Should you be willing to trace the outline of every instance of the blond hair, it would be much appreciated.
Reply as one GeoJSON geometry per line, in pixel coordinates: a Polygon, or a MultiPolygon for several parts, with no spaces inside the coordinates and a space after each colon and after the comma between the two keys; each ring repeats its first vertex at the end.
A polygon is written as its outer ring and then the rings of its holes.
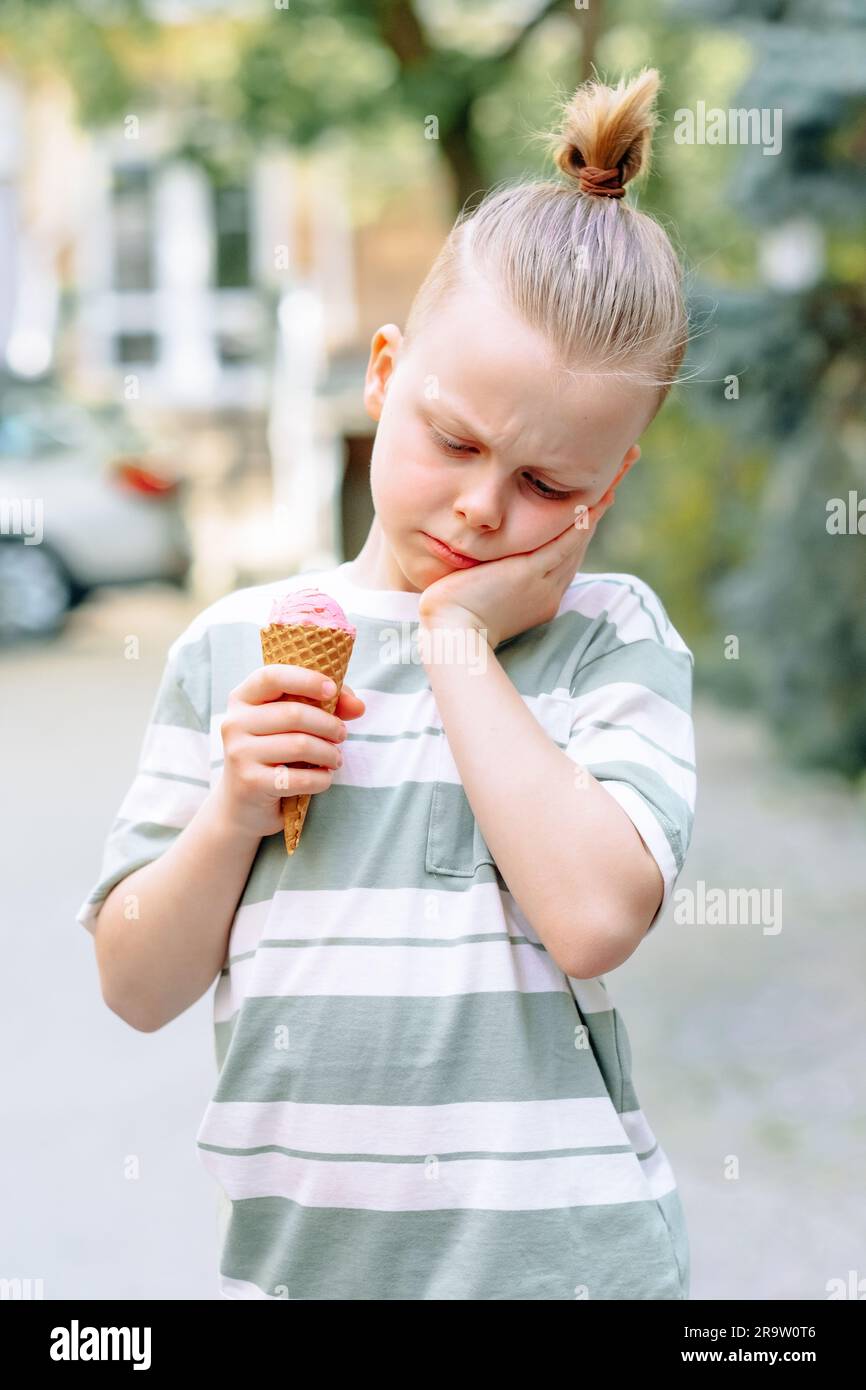
{"type": "Polygon", "coordinates": [[[657,121],[653,103],[661,82],[657,69],[647,68],[611,88],[594,79],[581,85],[565,103],[559,130],[540,134],[567,182],[523,180],[491,190],[473,212],[461,211],[443,247],[416,294],[406,322],[406,341],[412,340],[435,307],[478,276],[502,292],[513,311],[550,341],[557,367],[572,376],[578,365],[591,372],[611,372],[661,388],[653,414],[659,409],[676,377],[689,339],[680,260],[665,230],[657,220],[629,205],[622,193],[626,185],[649,168],[652,134],[657,121]]]}

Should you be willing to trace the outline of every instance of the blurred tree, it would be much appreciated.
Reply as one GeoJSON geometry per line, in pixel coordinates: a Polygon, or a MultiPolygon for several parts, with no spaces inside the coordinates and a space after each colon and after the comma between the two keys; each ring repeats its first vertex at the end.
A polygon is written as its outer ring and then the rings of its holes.
{"type": "MultiPolygon", "coordinates": [[[[335,133],[349,140],[352,193],[382,206],[391,192],[426,176],[438,157],[450,173],[451,214],[502,178],[551,172],[545,155],[524,137],[551,124],[554,101],[596,69],[605,79],[653,62],[664,76],[653,175],[634,195],[642,208],[660,218],[684,253],[695,338],[685,365],[685,380],[642,440],[644,456],[595,541],[590,568],[633,568],[657,587],[700,656],[698,673],[734,695],[755,694],[794,754],[854,774],[866,764],[866,658],[863,538],[827,532],[827,502],[864,486],[863,359],[866,249],[863,245],[866,57],[864,0],[702,0],[593,0],[585,11],[569,0],[440,0],[317,0],[315,5],[208,8],[184,23],[160,24],[159,7],[144,0],[5,0],[0,5],[0,54],[37,77],[63,75],[75,87],[84,124],[104,124],[131,112],[171,111],[181,154],[203,160],[224,197],[228,230],[235,176],[264,144],[310,147],[335,133]],[[705,99],[783,113],[783,148],[770,157],[758,146],[680,146],[670,135],[679,109],[705,99]],[[741,637],[740,660],[724,659],[724,639],[733,632],[741,637]]],[[[236,279],[245,248],[227,233],[223,274],[236,279]]]]}
{"type": "Polygon", "coordinates": [[[112,0],[112,4],[75,4],[65,0],[2,0],[0,7],[0,60],[11,58],[34,79],[61,73],[76,92],[81,119],[85,125],[102,123],[126,111],[137,84],[122,49],[133,48],[158,29],[146,13],[146,0],[112,0]]]}
{"type": "Polygon", "coordinates": [[[587,75],[603,22],[604,0],[594,0],[591,10],[577,10],[571,0],[537,0],[536,7],[517,14],[505,0],[480,0],[438,10],[415,0],[317,0],[316,5],[264,5],[259,13],[231,7],[190,17],[185,25],[160,25],[158,7],[142,0],[4,0],[0,9],[0,58],[5,48],[32,71],[60,66],[75,89],[85,125],[107,121],[140,103],[156,100],[195,112],[185,143],[189,154],[203,148],[219,122],[242,129],[252,141],[267,136],[300,149],[341,128],[373,143],[389,119],[399,115],[434,141],[451,174],[455,207],[484,190],[490,173],[476,116],[486,96],[497,89],[519,65],[526,46],[551,17],[558,15],[569,25],[587,75]],[[225,34],[232,36],[231,52],[225,51],[225,34]]]}
{"type": "MultiPolygon", "coordinates": [[[[700,413],[749,441],[768,440],[773,460],[763,499],[755,517],[753,554],[744,567],[717,583],[712,594],[722,631],[739,635],[743,682],[754,690],[789,753],[796,761],[829,767],[853,779],[866,769],[866,251],[866,11],[859,0],[829,0],[818,10],[806,0],[682,0],[678,11],[699,20],[733,24],[748,36],[756,60],[733,105],[783,114],[781,152],[767,156],[759,144],[740,145],[728,193],[733,206],[756,227],[760,286],[747,292],[722,287],[711,342],[713,384],[691,396],[700,413]],[[852,494],[853,528],[837,535],[829,518],[837,498],[848,508],[852,494]],[[739,397],[728,400],[718,381],[736,377],[739,397]]],[[[732,679],[737,664],[725,662],[719,641],[719,676],[732,679]]]]}
{"type": "Polygon", "coordinates": [[[339,123],[351,127],[358,139],[374,138],[388,110],[397,111],[433,139],[451,173],[455,208],[486,188],[491,171],[475,116],[485,97],[499,88],[518,64],[533,35],[554,15],[564,16],[583,38],[583,66],[589,64],[602,21],[603,0],[595,0],[591,11],[576,9],[571,0],[537,0],[536,7],[518,12],[503,3],[473,3],[437,8],[412,0],[329,0],[308,13],[292,11],[291,25],[278,9],[262,24],[243,54],[238,73],[238,92],[244,107],[243,119],[254,133],[276,135],[303,146],[339,123]]]}

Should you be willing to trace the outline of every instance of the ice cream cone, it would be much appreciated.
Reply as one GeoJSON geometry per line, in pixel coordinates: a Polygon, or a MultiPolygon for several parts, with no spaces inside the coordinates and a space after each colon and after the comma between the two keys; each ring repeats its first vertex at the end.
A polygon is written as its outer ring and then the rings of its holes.
{"type": "MultiPolygon", "coordinates": [[[[336,693],[328,700],[317,701],[300,696],[287,694],[282,698],[319,705],[330,714],[335,710],[354,645],[355,629],[321,624],[314,621],[295,622],[272,622],[260,631],[264,664],[284,663],[314,670],[332,679],[337,687],[336,693]]],[[[286,853],[292,854],[297,847],[311,798],[311,793],[281,798],[286,853]]],[[[318,765],[299,761],[295,766],[306,768],[318,765]]]]}

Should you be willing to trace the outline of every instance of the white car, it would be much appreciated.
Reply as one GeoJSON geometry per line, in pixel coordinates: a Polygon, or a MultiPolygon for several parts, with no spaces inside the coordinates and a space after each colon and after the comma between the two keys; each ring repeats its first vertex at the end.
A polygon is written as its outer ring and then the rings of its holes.
{"type": "Polygon", "coordinates": [[[35,390],[0,391],[0,643],[61,632],[68,611],[99,586],[161,581],[184,586],[191,566],[190,542],[181,507],[183,484],[164,464],[149,460],[143,441],[116,410],[100,414],[35,390]]]}

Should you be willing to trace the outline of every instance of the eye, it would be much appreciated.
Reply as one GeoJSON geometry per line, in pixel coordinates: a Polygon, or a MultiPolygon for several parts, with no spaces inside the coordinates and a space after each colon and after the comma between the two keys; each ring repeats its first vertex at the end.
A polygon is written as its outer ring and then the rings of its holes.
{"type": "Polygon", "coordinates": [[[443,448],[453,452],[462,452],[474,446],[461,444],[447,438],[431,427],[431,434],[436,443],[443,448]]]}
{"type": "MultiPolygon", "coordinates": [[[[571,491],[562,491],[550,488],[539,479],[535,479],[529,474],[524,474],[537,489],[537,494],[549,500],[557,501],[566,499],[573,495],[571,491]]],[[[439,447],[451,453],[463,453],[471,450],[474,446],[462,444],[446,437],[432,427],[429,432],[439,447]]]]}
{"type": "Polygon", "coordinates": [[[551,489],[539,479],[532,479],[530,475],[525,475],[531,478],[531,480],[538,489],[543,489],[539,495],[554,501],[563,500],[573,495],[571,492],[551,489]]]}

